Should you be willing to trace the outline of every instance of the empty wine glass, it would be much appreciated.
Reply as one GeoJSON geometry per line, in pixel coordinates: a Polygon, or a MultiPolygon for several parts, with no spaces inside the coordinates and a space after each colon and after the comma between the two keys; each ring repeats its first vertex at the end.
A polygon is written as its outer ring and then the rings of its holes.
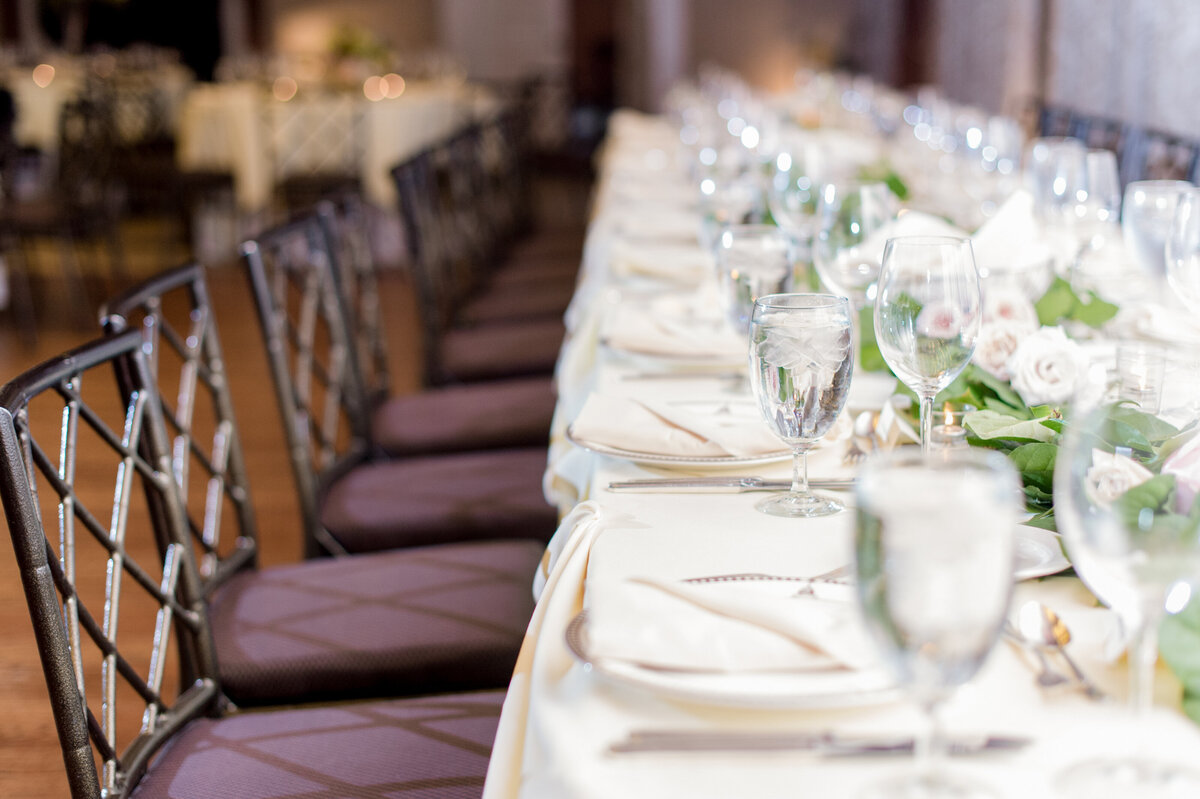
{"type": "Polygon", "coordinates": [[[905,236],[889,239],[885,247],[874,311],[875,334],[882,355],[894,373],[920,397],[921,449],[929,452],[933,398],[963,370],[973,355],[982,317],[980,281],[970,241],[962,238],[930,236],[905,236]]]}
{"type": "MultiPolygon", "coordinates": [[[[1166,609],[1179,611],[1200,585],[1200,525],[1194,492],[1178,472],[1197,449],[1196,429],[1185,419],[1179,428],[1151,411],[1163,394],[1172,393],[1171,380],[1189,381],[1191,369],[1169,369],[1161,373],[1164,384],[1142,394],[1153,398],[1148,407],[1128,401],[1067,416],[1067,431],[1057,457],[1054,479],[1054,511],[1071,563],[1084,583],[1104,603],[1113,608],[1133,635],[1129,650],[1131,723],[1125,725],[1123,740],[1114,741],[1114,751],[1071,766],[1056,778],[1056,787],[1066,797],[1122,796],[1153,797],[1200,796],[1200,771],[1140,750],[1141,730],[1152,701],[1158,627],[1166,609]]],[[[1121,392],[1127,398],[1139,393],[1121,392]]]]}
{"type": "Polygon", "coordinates": [[[1161,279],[1165,274],[1165,246],[1179,196],[1192,185],[1185,181],[1154,180],[1130,182],[1126,187],[1122,203],[1121,218],[1122,231],[1126,243],[1144,274],[1152,278],[1161,279]]]}
{"type": "Polygon", "coordinates": [[[764,419],[793,452],[793,478],[790,492],[758,502],[756,509],[772,515],[792,517],[817,517],[839,512],[845,507],[835,499],[811,493],[808,482],[807,453],[833,424],[845,404],[853,373],[850,308],[846,298],[820,294],[777,294],[760,297],[755,302],[750,331],[749,356],[752,389],[764,419]]]}
{"type": "Polygon", "coordinates": [[[854,312],[853,329],[853,347],[856,364],[859,358],[859,313],[874,299],[885,240],[896,220],[899,208],[897,199],[885,183],[879,182],[844,181],[827,183],[821,186],[816,210],[816,232],[812,250],[813,262],[823,284],[832,292],[847,297],[854,312]]]}
{"type": "Polygon", "coordinates": [[[736,174],[724,176],[716,175],[705,177],[700,184],[700,196],[701,218],[700,241],[703,248],[714,253],[722,230],[730,225],[762,222],[764,209],[762,185],[757,174],[750,172],[741,172],[736,174]]]}
{"type": "Polygon", "coordinates": [[[1178,297],[1193,313],[1200,314],[1200,189],[1193,188],[1185,191],[1179,198],[1166,244],[1166,270],[1168,281],[1178,297]]]}
{"type": "Polygon", "coordinates": [[[917,769],[868,788],[867,797],[976,797],[991,792],[941,771],[939,709],[957,687],[972,679],[994,646],[1006,616],[1012,594],[1015,547],[1013,532],[1022,509],[1020,481],[1012,464],[999,452],[973,448],[943,449],[929,456],[902,449],[868,459],[856,482],[855,566],[857,595],[867,629],[891,671],[925,715],[927,725],[916,741],[917,769]]]}
{"type": "Polygon", "coordinates": [[[755,302],[760,296],[788,291],[791,286],[797,248],[794,237],[776,225],[729,225],[719,235],[715,248],[719,293],[727,321],[737,333],[744,335],[748,332],[755,302]]]}

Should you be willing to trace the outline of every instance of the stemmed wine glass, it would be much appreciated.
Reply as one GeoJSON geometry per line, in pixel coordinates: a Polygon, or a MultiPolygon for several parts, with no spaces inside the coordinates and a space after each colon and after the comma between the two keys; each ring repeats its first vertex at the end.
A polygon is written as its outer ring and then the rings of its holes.
{"type": "Polygon", "coordinates": [[[901,449],[867,460],[856,482],[856,526],[855,543],[856,589],[865,624],[888,666],[926,715],[926,728],[916,741],[917,770],[872,787],[867,797],[971,797],[989,795],[987,790],[940,771],[941,740],[937,712],[955,689],[973,678],[996,642],[1011,601],[1015,558],[1014,531],[1021,508],[1020,480],[1008,459],[998,452],[972,448],[941,450],[930,457],[901,449]]]}
{"type": "Polygon", "coordinates": [[[768,514],[791,517],[817,517],[839,512],[844,506],[835,499],[812,493],[808,485],[807,453],[830,428],[845,405],[853,372],[850,307],[846,298],[821,294],[776,294],[759,297],[755,303],[750,326],[749,355],[752,388],[762,414],[774,432],[793,450],[793,478],[790,492],[761,501],[755,507],[768,514]]]}
{"type": "Polygon", "coordinates": [[[773,225],[748,224],[727,226],[719,235],[715,246],[718,286],[725,316],[732,329],[744,337],[748,332],[755,301],[760,296],[788,291],[791,287],[796,259],[797,244],[791,233],[773,225]]]}
{"type": "Polygon", "coordinates": [[[1134,181],[1127,185],[1123,197],[1121,213],[1121,224],[1125,242],[1146,276],[1161,279],[1165,273],[1165,247],[1168,234],[1176,209],[1178,198],[1192,185],[1185,181],[1159,180],[1134,181]]]}
{"type": "Polygon", "coordinates": [[[1166,243],[1166,272],[1169,284],[1186,307],[1194,313],[1200,314],[1200,189],[1193,188],[1185,191],[1179,198],[1166,243]]]}
{"type": "Polygon", "coordinates": [[[920,397],[921,449],[928,454],[930,444],[933,398],[965,368],[973,355],[982,317],[980,281],[970,241],[962,238],[931,236],[904,236],[889,239],[885,246],[874,311],[875,334],[881,353],[893,372],[920,397]]]}
{"type": "MultiPolygon", "coordinates": [[[[1200,585],[1200,508],[1191,490],[1175,475],[1180,463],[1195,452],[1197,430],[1184,418],[1182,427],[1170,424],[1154,412],[1155,400],[1146,408],[1127,401],[1069,415],[1064,440],[1057,456],[1054,479],[1055,515],[1072,565],[1085,584],[1104,603],[1114,609],[1133,635],[1129,650],[1131,723],[1125,740],[1117,742],[1120,753],[1074,764],[1057,776],[1056,786],[1065,797],[1119,796],[1156,797],[1200,796],[1200,771],[1140,750],[1138,734],[1152,700],[1158,628],[1166,610],[1178,611],[1200,585]]],[[[1171,382],[1187,383],[1189,370],[1168,368],[1152,396],[1177,393],[1171,382]]]]}
{"type": "Polygon", "coordinates": [[[897,199],[884,182],[843,181],[826,183],[820,187],[816,212],[816,231],[812,252],[814,265],[824,285],[833,292],[848,298],[854,311],[853,328],[855,362],[859,360],[859,312],[874,300],[884,243],[888,232],[894,224],[899,210],[897,199]]]}

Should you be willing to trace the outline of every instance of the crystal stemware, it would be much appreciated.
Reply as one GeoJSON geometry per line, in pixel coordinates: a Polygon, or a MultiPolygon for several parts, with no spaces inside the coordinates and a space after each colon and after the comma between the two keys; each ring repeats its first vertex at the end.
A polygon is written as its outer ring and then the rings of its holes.
{"type": "Polygon", "coordinates": [[[762,415],[775,434],[791,448],[793,455],[793,478],[790,493],[765,499],[756,505],[760,511],[773,515],[793,517],[816,517],[839,512],[844,506],[835,499],[812,493],[808,484],[807,453],[833,424],[845,404],[853,373],[850,308],[846,298],[820,294],[776,294],[759,297],[755,302],[750,331],[749,354],[751,385],[762,415]]]}
{"type": "Polygon", "coordinates": [[[904,236],[889,239],[885,247],[874,311],[875,332],[880,351],[891,370],[920,397],[921,449],[929,451],[933,398],[963,370],[973,355],[982,317],[981,288],[970,241],[962,238],[931,236],[904,236]]]}
{"type": "Polygon", "coordinates": [[[1179,198],[1166,243],[1166,274],[1170,285],[1178,297],[1193,314],[1200,314],[1200,189],[1193,188],[1185,191],[1179,198]]]}
{"type": "Polygon", "coordinates": [[[1182,369],[1167,369],[1149,407],[1126,401],[1068,415],[1066,432],[1057,457],[1054,478],[1055,515],[1070,559],[1080,578],[1101,601],[1114,609],[1133,636],[1129,651],[1131,721],[1113,751],[1070,766],[1057,776],[1055,786],[1064,797],[1120,796],[1155,797],[1200,796],[1200,771],[1144,751],[1138,743],[1152,700],[1158,628],[1166,610],[1178,611],[1200,585],[1200,511],[1185,467],[1200,445],[1196,430],[1187,419],[1171,424],[1153,410],[1160,397],[1171,393],[1171,380],[1188,380],[1182,369]]]}
{"type": "Polygon", "coordinates": [[[884,182],[840,181],[827,183],[820,187],[816,212],[816,230],[812,251],[813,263],[822,282],[830,291],[848,298],[854,313],[854,353],[857,364],[859,355],[859,313],[874,300],[885,239],[896,220],[899,208],[897,199],[884,182]]]}
{"type": "Polygon", "coordinates": [[[734,331],[744,336],[748,333],[755,300],[760,296],[790,291],[796,257],[797,245],[791,234],[775,225],[729,225],[719,235],[715,249],[719,293],[726,319],[734,331]]]}
{"type": "Polygon", "coordinates": [[[901,449],[867,460],[856,483],[855,559],[857,596],[868,632],[899,683],[924,713],[926,724],[916,743],[917,769],[869,787],[866,797],[971,797],[991,795],[989,790],[943,771],[938,711],[951,694],[974,676],[994,646],[1011,602],[1015,556],[1014,530],[1022,507],[1020,481],[1009,460],[998,452],[974,448],[942,449],[931,456],[901,449]]]}
{"type": "Polygon", "coordinates": [[[1121,224],[1125,242],[1144,274],[1152,278],[1161,279],[1166,275],[1165,250],[1166,242],[1179,197],[1192,185],[1184,181],[1153,180],[1131,182],[1126,187],[1122,201],[1121,224]]]}

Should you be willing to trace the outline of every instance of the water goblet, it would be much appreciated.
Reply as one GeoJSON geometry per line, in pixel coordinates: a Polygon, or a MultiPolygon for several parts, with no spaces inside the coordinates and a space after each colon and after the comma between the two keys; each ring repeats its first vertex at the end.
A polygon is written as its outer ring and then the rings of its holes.
{"type": "Polygon", "coordinates": [[[970,241],[962,238],[931,236],[903,236],[889,239],[885,247],[874,311],[875,332],[880,351],[890,368],[920,399],[921,446],[927,453],[930,447],[934,397],[964,369],[973,355],[982,317],[981,288],[970,241]]]}
{"type": "Polygon", "coordinates": [[[1194,408],[1179,427],[1153,411],[1162,395],[1172,391],[1171,381],[1189,381],[1188,370],[1167,368],[1160,391],[1149,392],[1147,406],[1126,400],[1067,415],[1067,429],[1056,459],[1054,479],[1055,517],[1072,565],[1089,590],[1116,612],[1132,635],[1129,654],[1131,720],[1113,752],[1071,765],[1056,776],[1055,786],[1063,797],[1134,796],[1150,799],[1158,797],[1200,796],[1200,770],[1142,750],[1142,728],[1152,701],[1158,629],[1166,610],[1177,611],[1200,586],[1200,509],[1183,473],[1198,444],[1194,408]]]}
{"type": "Polygon", "coordinates": [[[962,799],[991,795],[988,790],[942,771],[939,709],[957,688],[975,675],[997,641],[1011,600],[1015,554],[1014,530],[1022,507],[1020,480],[1010,462],[1001,453],[973,448],[940,450],[931,457],[903,449],[870,458],[856,481],[855,567],[857,596],[867,629],[885,663],[923,712],[926,724],[916,742],[917,769],[869,787],[866,797],[954,797],[962,799]]]}
{"type": "Polygon", "coordinates": [[[812,251],[813,263],[822,282],[830,291],[849,298],[854,314],[854,353],[857,364],[859,357],[859,313],[874,299],[886,235],[895,223],[899,208],[897,199],[884,182],[843,181],[826,183],[820,187],[816,213],[816,230],[812,251]]]}
{"type": "Polygon", "coordinates": [[[777,294],[760,297],[755,301],[749,336],[750,385],[764,419],[793,452],[793,478],[790,492],[760,501],[755,507],[766,514],[789,517],[818,517],[840,512],[844,506],[837,499],[813,494],[808,483],[807,454],[832,425],[845,405],[853,372],[850,307],[846,298],[822,294],[777,294]]]}
{"type": "Polygon", "coordinates": [[[787,292],[791,287],[797,248],[794,236],[775,225],[729,225],[719,235],[715,248],[719,294],[727,321],[736,333],[743,335],[748,333],[755,300],[764,295],[787,292]]]}
{"type": "Polygon", "coordinates": [[[1169,283],[1178,297],[1192,313],[1200,314],[1200,189],[1191,188],[1185,191],[1179,199],[1166,243],[1166,272],[1169,283]]]}
{"type": "Polygon", "coordinates": [[[1144,274],[1152,278],[1162,279],[1165,275],[1166,265],[1165,246],[1179,198],[1192,185],[1186,181],[1152,180],[1131,182],[1126,187],[1123,198],[1121,212],[1121,226],[1125,242],[1144,274]]]}

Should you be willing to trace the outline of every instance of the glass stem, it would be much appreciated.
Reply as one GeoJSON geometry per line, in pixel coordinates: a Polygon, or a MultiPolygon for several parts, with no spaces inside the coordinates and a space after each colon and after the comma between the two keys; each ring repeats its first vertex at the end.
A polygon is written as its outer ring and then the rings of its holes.
{"type": "Polygon", "coordinates": [[[933,412],[932,411],[934,395],[922,395],[920,398],[920,437],[922,452],[924,454],[928,454],[930,450],[933,412]]]}
{"type": "Polygon", "coordinates": [[[1154,672],[1158,654],[1158,627],[1161,617],[1161,611],[1158,606],[1151,602],[1146,602],[1141,609],[1141,618],[1130,647],[1130,706],[1133,716],[1134,726],[1143,721],[1148,713],[1153,701],[1154,672]]]}
{"type": "Polygon", "coordinates": [[[810,493],[808,477],[807,462],[807,457],[808,447],[796,448],[793,451],[793,468],[791,493],[806,496],[810,493]]]}
{"type": "Polygon", "coordinates": [[[943,736],[938,704],[934,702],[929,702],[923,705],[925,721],[924,729],[914,739],[914,756],[916,771],[919,780],[928,783],[935,779],[938,772],[943,751],[943,736]]]}

